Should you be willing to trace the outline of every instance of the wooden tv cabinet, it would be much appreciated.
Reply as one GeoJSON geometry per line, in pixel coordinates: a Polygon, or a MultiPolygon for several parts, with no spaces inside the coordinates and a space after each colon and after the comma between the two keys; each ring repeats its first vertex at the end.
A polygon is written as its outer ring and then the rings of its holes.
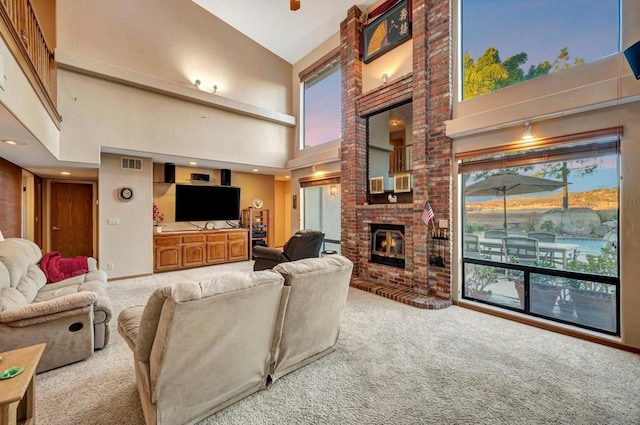
{"type": "Polygon", "coordinates": [[[154,272],[159,272],[231,262],[248,260],[248,229],[226,229],[207,231],[191,231],[158,233],[154,235],[154,272]]]}

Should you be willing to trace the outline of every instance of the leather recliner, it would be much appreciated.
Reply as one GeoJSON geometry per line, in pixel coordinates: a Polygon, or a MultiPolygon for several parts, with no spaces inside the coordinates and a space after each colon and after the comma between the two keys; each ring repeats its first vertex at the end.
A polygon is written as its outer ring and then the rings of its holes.
{"type": "Polygon", "coordinates": [[[324,238],[324,233],[319,230],[314,230],[304,229],[295,233],[285,244],[282,250],[261,246],[253,246],[254,271],[271,269],[280,263],[294,261],[301,259],[308,258],[319,257],[321,248],[324,238]]]}

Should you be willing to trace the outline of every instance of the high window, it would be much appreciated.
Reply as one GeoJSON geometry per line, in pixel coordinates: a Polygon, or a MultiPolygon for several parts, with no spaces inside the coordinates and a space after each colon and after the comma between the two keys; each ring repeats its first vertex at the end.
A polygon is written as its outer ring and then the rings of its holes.
{"type": "Polygon", "coordinates": [[[618,229],[620,176],[618,138],[613,134],[556,146],[550,145],[541,149],[504,154],[497,153],[463,160],[461,164],[463,227],[463,297],[505,308],[614,335],[619,334],[619,239],[618,229]]]}
{"type": "Polygon", "coordinates": [[[332,53],[300,74],[302,99],[302,112],[301,148],[319,145],[340,139],[341,135],[341,76],[339,52],[332,53]]]}
{"type": "Polygon", "coordinates": [[[461,0],[462,26],[461,30],[462,52],[463,99],[467,99],[505,87],[585,63],[619,52],[620,14],[620,0],[569,0],[565,1],[535,0],[524,2],[509,0],[461,0]]]}

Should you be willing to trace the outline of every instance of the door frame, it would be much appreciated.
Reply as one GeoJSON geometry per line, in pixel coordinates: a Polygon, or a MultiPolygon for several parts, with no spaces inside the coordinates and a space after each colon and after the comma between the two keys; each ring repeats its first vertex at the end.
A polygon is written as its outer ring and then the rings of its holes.
{"type": "Polygon", "coordinates": [[[92,186],[92,222],[93,245],[92,249],[93,253],[92,257],[98,258],[98,199],[97,182],[84,180],[56,179],[46,179],[44,186],[45,195],[44,204],[43,243],[43,251],[48,253],[51,249],[51,183],[84,184],[88,184],[92,186]]]}

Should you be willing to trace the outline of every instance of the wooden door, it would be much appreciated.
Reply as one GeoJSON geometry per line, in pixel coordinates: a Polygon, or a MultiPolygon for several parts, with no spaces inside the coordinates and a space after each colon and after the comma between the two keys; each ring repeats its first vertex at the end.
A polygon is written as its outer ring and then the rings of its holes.
{"type": "Polygon", "coordinates": [[[51,251],[59,251],[63,257],[69,257],[81,255],[93,256],[93,184],[51,182],[50,230],[51,251]]]}

